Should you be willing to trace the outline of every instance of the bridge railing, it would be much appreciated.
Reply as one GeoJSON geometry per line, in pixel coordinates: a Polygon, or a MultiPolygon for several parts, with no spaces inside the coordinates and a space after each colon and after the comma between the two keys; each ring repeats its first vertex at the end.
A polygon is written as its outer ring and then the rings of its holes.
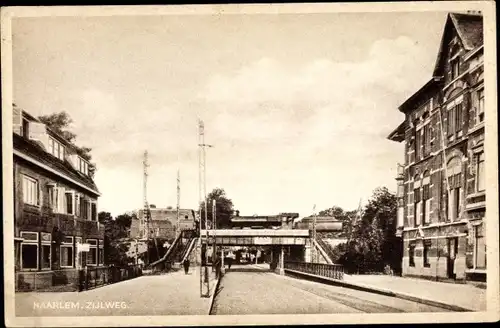
{"type": "Polygon", "coordinates": [[[342,265],[338,264],[311,263],[305,262],[285,261],[284,265],[285,269],[288,269],[297,271],[316,275],[320,276],[339,280],[343,280],[344,273],[344,269],[342,265]]]}

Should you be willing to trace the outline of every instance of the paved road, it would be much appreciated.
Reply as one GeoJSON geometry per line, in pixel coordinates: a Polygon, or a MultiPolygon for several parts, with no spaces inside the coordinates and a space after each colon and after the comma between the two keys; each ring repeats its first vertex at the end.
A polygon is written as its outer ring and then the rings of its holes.
{"type": "MultiPolygon", "coordinates": [[[[16,316],[89,316],[160,315],[207,315],[210,307],[210,298],[200,298],[199,275],[199,267],[193,267],[187,276],[181,271],[152,276],[144,276],[82,292],[38,292],[16,293],[16,316]]],[[[212,289],[214,285],[213,279],[211,283],[212,289]]]]}
{"type": "Polygon", "coordinates": [[[447,310],[387,296],[318,283],[275,274],[267,271],[266,266],[256,265],[247,265],[245,266],[234,266],[229,270],[221,281],[220,290],[216,297],[212,313],[220,315],[243,314],[313,314],[352,313],[390,313],[413,312],[448,312],[447,310]]]}

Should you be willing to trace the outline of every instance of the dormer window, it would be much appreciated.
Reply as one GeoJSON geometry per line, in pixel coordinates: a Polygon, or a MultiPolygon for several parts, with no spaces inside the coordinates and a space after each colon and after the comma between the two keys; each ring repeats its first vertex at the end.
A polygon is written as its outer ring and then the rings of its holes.
{"type": "Polygon", "coordinates": [[[60,159],[60,160],[64,160],[65,153],[65,149],[63,145],[59,142],[54,139],[55,138],[49,137],[48,148],[49,153],[50,153],[54,156],[60,159]]]}
{"type": "Polygon", "coordinates": [[[80,157],[78,157],[78,168],[80,172],[86,175],[88,175],[89,171],[89,163],[82,158],[80,157]]]}

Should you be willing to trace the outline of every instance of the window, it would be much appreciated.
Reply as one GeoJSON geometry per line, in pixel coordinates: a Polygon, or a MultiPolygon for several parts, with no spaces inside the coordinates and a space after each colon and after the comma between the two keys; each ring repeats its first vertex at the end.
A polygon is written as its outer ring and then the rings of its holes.
{"type": "Polygon", "coordinates": [[[461,131],[462,129],[462,103],[455,105],[455,132],[461,131]]]}
{"type": "Polygon", "coordinates": [[[91,215],[91,220],[93,221],[97,221],[97,204],[94,202],[92,202],[91,206],[91,210],[92,214],[91,215]]]}
{"type": "Polygon", "coordinates": [[[103,265],[104,263],[104,242],[103,240],[99,240],[99,248],[98,261],[99,265],[103,265]]]}
{"type": "Polygon", "coordinates": [[[458,58],[452,61],[451,62],[451,79],[453,80],[459,76],[460,70],[459,60],[458,58]]]}
{"type": "Polygon", "coordinates": [[[87,257],[87,265],[92,266],[96,266],[98,261],[97,240],[95,239],[87,239],[87,243],[90,244],[89,251],[87,257]]]}
{"type": "Polygon", "coordinates": [[[474,251],[475,255],[475,268],[481,269],[485,269],[486,267],[486,248],[483,224],[474,227],[475,239],[475,247],[474,251]]]}
{"type": "Polygon", "coordinates": [[[37,206],[39,205],[39,196],[38,181],[34,179],[27,176],[23,176],[23,199],[24,203],[37,206]]]}
{"type": "Polygon", "coordinates": [[[429,256],[429,250],[431,245],[430,244],[430,240],[424,240],[423,243],[423,266],[426,267],[430,267],[429,256]]]}
{"type": "Polygon", "coordinates": [[[476,187],[478,192],[480,191],[484,191],[485,189],[485,169],[484,152],[479,153],[481,154],[476,155],[477,157],[477,162],[476,177],[477,183],[476,187]]]}
{"type": "Polygon", "coordinates": [[[448,136],[452,135],[455,131],[454,125],[455,121],[455,108],[450,108],[447,113],[447,132],[448,136]]]}
{"type": "Polygon", "coordinates": [[[38,232],[21,232],[20,235],[24,240],[21,244],[21,270],[27,270],[29,271],[38,270],[38,232]]]}
{"type": "Polygon", "coordinates": [[[64,160],[65,153],[65,149],[63,145],[59,142],[54,139],[55,138],[49,137],[49,145],[48,143],[49,153],[50,153],[54,156],[60,159],[60,160],[64,160]]]}
{"type": "Polygon", "coordinates": [[[460,215],[461,205],[461,168],[462,164],[459,157],[454,157],[448,162],[447,167],[448,183],[449,193],[447,199],[447,211],[448,219],[451,221],[458,219],[460,215]]]}
{"type": "Polygon", "coordinates": [[[74,259],[73,237],[65,237],[62,242],[60,248],[60,263],[62,268],[64,268],[73,267],[74,263],[73,259],[74,259]]]}
{"type": "Polygon", "coordinates": [[[421,129],[417,130],[416,129],[415,144],[415,154],[417,162],[421,157],[420,155],[421,153],[421,129]]]}
{"type": "Polygon", "coordinates": [[[42,231],[41,236],[41,243],[42,241],[41,248],[42,253],[41,256],[41,269],[51,269],[51,234],[49,233],[43,233],[42,231]]]}
{"type": "Polygon", "coordinates": [[[65,192],[66,202],[66,213],[69,214],[74,214],[73,199],[74,192],[65,192]]]}
{"type": "Polygon", "coordinates": [[[88,171],[89,165],[87,161],[80,157],[78,157],[78,168],[80,172],[86,175],[88,175],[88,171]]]}
{"type": "Polygon", "coordinates": [[[415,267],[415,258],[414,260],[415,254],[415,244],[410,244],[409,247],[409,266],[414,267],[415,267]]]}
{"type": "Polygon", "coordinates": [[[430,124],[426,124],[423,128],[423,142],[422,140],[423,148],[423,157],[427,157],[430,153],[431,147],[431,129],[430,124]]]}
{"type": "Polygon", "coordinates": [[[479,122],[483,122],[484,120],[484,89],[480,89],[478,92],[477,97],[478,95],[478,114],[477,112],[479,122]]]}
{"type": "Polygon", "coordinates": [[[430,221],[430,204],[431,200],[430,189],[430,182],[429,171],[425,171],[427,172],[424,172],[424,177],[422,182],[423,184],[422,195],[423,201],[422,212],[422,225],[427,225],[430,221]]]}
{"type": "Polygon", "coordinates": [[[414,188],[414,222],[413,226],[419,226],[421,222],[421,207],[422,203],[421,200],[421,196],[420,181],[417,181],[418,177],[419,176],[415,177],[414,188]]]}

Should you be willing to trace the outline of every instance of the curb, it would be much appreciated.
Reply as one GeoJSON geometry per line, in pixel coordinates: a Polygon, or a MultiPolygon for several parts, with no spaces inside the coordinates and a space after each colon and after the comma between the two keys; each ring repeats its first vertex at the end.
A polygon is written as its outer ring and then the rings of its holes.
{"type": "Polygon", "coordinates": [[[285,269],[285,273],[289,273],[293,275],[301,276],[325,283],[342,287],[344,287],[378,294],[407,300],[427,305],[438,307],[452,311],[461,312],[476,312],[476,310],[466,308],[437,301],[427,299],[400,292],[394,292],[390,290],[371,286],[363,284],[346,282],[344,281],[326,277],[319,276],[312,274],[297,271],[288,269],[285,269]]]}
{"type": "Polygon", "coordinates": [[[208,315],[211,315],[212,313],[213,308],[215,299],[215,297],[217,293],[222,276],[219,276],[219,277],[216,282],[214,287],[213,292],[210,298],[210,304],[209,308],[208,315]]]}

